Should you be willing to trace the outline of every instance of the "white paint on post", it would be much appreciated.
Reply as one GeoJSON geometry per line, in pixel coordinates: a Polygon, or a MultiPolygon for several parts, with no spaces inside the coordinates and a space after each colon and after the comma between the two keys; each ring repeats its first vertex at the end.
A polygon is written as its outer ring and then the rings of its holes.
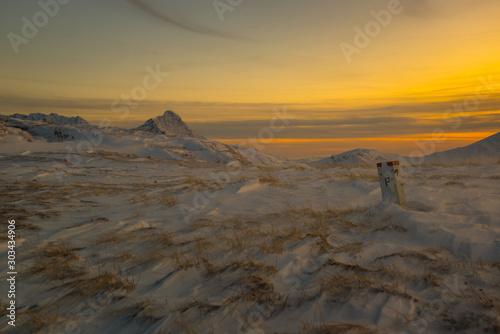
{"type": "Polygon", "coordinates": [[[388,201],[391,202],[396,203],[403,207],[406,205],[406,200],[399,161],[393,161],[389,162],[377,163],[380,185],[384,202],[388,201]]]}

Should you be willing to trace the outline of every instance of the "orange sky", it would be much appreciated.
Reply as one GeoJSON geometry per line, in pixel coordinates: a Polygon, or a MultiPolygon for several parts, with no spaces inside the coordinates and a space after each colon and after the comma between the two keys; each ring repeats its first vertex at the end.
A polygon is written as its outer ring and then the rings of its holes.
{"type": "Polygon", "coordinates": [[[246,1],[220,16],[210,1],[180,1],[140,0],[141,6],[125,0],[105,2],[71,2],[61,7],[30,39],[23,35],[23,17],[33,22],[33,16],[43,10],[38,3],[4,2],[0,4],[1,29],[4,36],[0,53],[2,64],[0,71],[0,114],[54,112],[69,116],[79,115],[96,124],[105,117],[118,126],[132,127],[168,109],[174,110],[189,124],[206,137],[236,144],[265,130],[274,116],[273,110],[287,109],[293,117],[284,129],[272,134],[275,140],[265,145],[267,151],[287,157],[300,157],[310,155],[328,155],[360,147],[377,149],[388,152],[408,154],[418,149],[418,140],[431,139],[436,129],[447,134],[447,140],[436,144],[436,151],[466,145],[500,130],[500,93],[500,2],[493,0],[401,0],[398,6],[391,5],[397,0],[371,0],[351,2],[319,0],[313,1],[246,1]],[[145,80],[152,68],[169,74],[158,81],[145,80]],[[357,51],[346,55],[345,45],[357,51]],[[20,37],[28,42],[16,44],[20,37]]]}

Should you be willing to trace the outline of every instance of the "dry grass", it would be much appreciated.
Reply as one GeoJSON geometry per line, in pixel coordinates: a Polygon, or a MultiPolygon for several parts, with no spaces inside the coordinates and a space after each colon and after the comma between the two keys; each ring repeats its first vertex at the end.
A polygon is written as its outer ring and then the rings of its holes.
{"type": "Polygon", "coordinates": [[[369,208],[364,208],[349,206],[334,208],[326,207],[328,208],[318,208],[320,209],[313,208],[312,204],[308,201],[300,208],[288,203],[285,204],[285,210],[267,215],[268,216],[281,216],[286,215],[290,216],[297,215],[304,215],[309,217],[318,218],[344,218],[352,214],[359,213],[366,211],[369,208]]]}
{"type": "Polygon", "coordinates": [[[136,159],[140,157],[139,156],[134,154],[127,154],[123,153],[123,154],[115,152],[99,151],[95,152],[88,152],[80,155],[82,155],[90,157],[98,157],[104,159],[121,162],[132,162],[132,159],[136,159]]]}
{"type": "Polygon", "coordinates": [[[214,191],[222,189],[231,183],[219,183],[214,180],[205,181],[198,177],[193,175],[186,175],[184,178],[184,186],[188,189],[195,191],[203,191],[207,190],[210,191],[214,191]]]}
{"type": "Polygon", "coordinates": [[[364,325],[347,323],[324,323],[320,325],[313,325],[306,321],[301,322],[303,325],[301,333],[316,334],[344,333],[351,334],[365,334],[376,333],[376,331],[370,330],[370,328],[364,325]]]}
{"type": "Polygon", "coordinates": [[[159,204],[163,206],[170,207],[171,207],[175,206],[179,204],[175,196],[171,195],[151,196],[149,196],[145,194],[139,194],[130,199],[130,204],[139,204],[145,206],[151,206],[155,204],[159,204]]]}
{"type": "Polygon", "coordinates": [[[350,294],[353,290],[367,289],[372,287],[375,285],[375,281],[371,278],[366,275],[362,275],[354,272],[350,272],[346,273],[335,273],[329,274],[324,278],[319,278],[319,283],[322,292],[326,292],[331,296],[336,298],[340,296],[344,296],[350,294]]]}
{"type": "Polygon", "coordinates": [[[77,223],[71,226],[65,228],[67,229],[74,228],[82,226],[89,224],[99,224],[107,222],[109,222],[109,219],[105,217],[94,217],[85,221],[77,223]]]}
{"type": "Polygon", "coordinates": [[[21,331],[15,333],[41,333],[42,330],[49,328],[54,325],[58,323],[59,315],[59,310],[52,307],[42,306],[37,304],[33,304],[26,309],[19,313],[16,323],[17,328],[21,329],[21,331]]]}
{"type": "Polygon", "coordinates": [[[151,244],[156,245],[159,247],[164,248],[169,247],[174,245],[174,238],[176,237],[176,233],[170,231],[158,232],[155,231],[147,235],[147,239],[151,244]]]}
{"type": "Polygon", "coordinates": [[[449,186],[460,186],[458,187],[466,188],[466,184],[462,181],[458,180],[451,180],[446,182],[442,185],[449,186]]]}
{"type": "Polygon", "coordinates": [[[282,297],[279,293],[274,290],[274,286],[267,278],[262,275],[254,274],[250,274],[252,275],[245,276],[243,280],[239,282],[239,287],[230,299],[231,300],[242,300],[246,302],[254,302],[260,304],[268,303],[271,305],[276,305],[280,302],[282,297]]]}
{"type": "Polygon", "coordinates": [[[145,324],[147,323],[152,324],[160,320],[165,316],[165,312],[160,308],[149,301],[143,301],[134,304],[130,306],[118,309],[112,312],[113,314],[119,317],[124,321],[129,322],[133,320],[138,320],[140,324],[145,324]]]}
{"type": "Polygon", "coordinates": [[[160,196],[158,199],[161,204],[167,207],[172,207],[178,205],[179,203],[174,195],[164,195],[164,196],[160,196]]]}
{"type": "Polygon", "coordinates": [[[116,243],[122,240],[123,240],[123,235],[121,235],[111,232],[107,233],[104,233],[99,236],[95,242],[97,244],[105,244],[116,243]]]}
{"type": "Polygon", "coordinates": [[[270,172],[271,171],[267,171],[265,174],[261,174],[258,179],[260,183],[266,183],[273,186],[280,187],[285,187],[292,186],[296,185],[296,183],[288,180],[283,180],[280,176],[279,174],[270,172]]]}
{"type": "Polygon", "coordinates": [[[207,183],[198,177],[196,176],[190,175],[186,175],[184,178],[184,184],[185,184],[194,189],[198,190],[202,190],[209,189],[210,187],[207,183]]]}
{"type": "MultiPolygon", "coordinates": [[[[441,287],[442,283],[435,268],[445,265],[440,256],[442,249],[428,248],[394,253],[379,257],[375,263],[398,258],[425,262],[431,272],[419,275],[413,274],[395,266],[367,267],[335,260],[335,256],[328,256],[326,262],[317,263],[319,254],[355,254],[361,252],[365,246],[363,240],[339,238],[335,235],[336,229],[343,229],[357,235],[365,224],[370,231],[404,230],[400,223],[384,217],[382,222],[355,223],[346,217],[360,212],[352,208],[342,209],[315,210],[287,209],[283,223],[276,223],[276,216],[266,215],[258,221],[239,219],[220,221],[212,219],[202,219],[179,231],[162,231],[145,229],[108,236],[109,240],[101,238],[101,242],[125,244],[132,250],[115,257],[120,265],[153,265],[158,261],[163,261],[168,268],[164,284],[167,284],[173,268],[174,273],[193,268],[204,274],[203,278],[227,284],[221,297],[217,302],[208,301],[201,296],[195,298],[190,297],[172,309],[167,310],[149,301],[136,302],[128,306],[106,311],[126,322],[145,328],[165,317],[166,313],[174,315],[172,325],[182,331],[195,333],[196,319],[219,317],[222,313],[231,314],[227,310],[245,306],[249,311],[255,305],[263,305],[273,310],[281,310],[290,306],[301,307],[306,303],[310,303],[325,295],[328,303],[339,303],[368,294],[383,294],[416,303],[416,299],[405,290],[405,286],[424,281],[430,289],[441,287]],[[272,259],[279,254],[294,250],[285,248],[286,244],[295,246],[299,244],[311,246],[310,259],[314,264],[314,270],[304,272],[299,270],[296,275],[304,274],[313,282],[311,286],[301,286],[295,289],[296,298],[292,301],[293,294],[286,295],[275,288],[278,270],[272,259]],[[299,223],[290,217],[306,217],[310,219],[299,223]],[[149,245],[140,247],[147,240],[149,245]]],[[[85,298],[116,291],[133,292],[137,285],[136,279],[128,278],[119,270],[115,272],[105,271],[94,276],[86,275],[74,278],[61,286],[69,290],[69,296],[85,298]]],[[[373,328],[360,324],[320,322],[311,323],[309,319],[304,319],[302,333],[373,333],[373,328]]],[[[51,245],[40,252],[44,257],[65,259],[71,261],[78,258],[74,251],[65,243],[51,245]]],[[[48,318],[47,322],[31,320],[33,328],[44,329],[58,318],[48,318]]],[[[482,299],[480,291],[476,290],[478,302],[491,309],[492,303],[482,299]]],[[[497,270],[488,264],[479,263],[476,270],[497,270]]],[[[251,313],[238,311],[242,320],[251,313]]],[[[275,316],[272,311],[268,317],[275,316]]]]}
{"type": "Polygon", "coordinates": [[[84,275],[86,271],[84,267],[79,264],[79,258],[73,250],[69,248],[67,243],[61,242],[50,243],[42,248],[35,251],[34,256],[34,264],[28,268],[26,275],[38,275],[49,281],[73,279],[84,275]]]}
{"type": "Polygon", "coordinates": [[[376,169],[375,171],[371,173],[367,172],[351,171],[344,171],[336,173],[335,176],[337,178],[346,179],[352,181],[361,180],[365,180],[371,182],[378,182],[379,180],[378,173],[377,175],[376,169]]]}
{"type": "Polygon", "coordinates": [[[387,221],[389,222],[382,223],[381,226],[375,227],[377,226],[373,226],[373,230],[374,232],[381,231],[386,231],[391,230],[399,232],[407,232],[407,229],[404,227],[402,222],[400,221],[387,221]]]}
{"type": "Polygon", "coordinates": [[[137,284],[137,282],[132,279],[121,277],[109,272],[102,272],[95,276],[79,278],[72,281],[66,284],[65,287],[69,287],[71,290],[71,294],[76,294],[76,295],[89,297],[105,293],[109,293],[114,291],[121,290],[129,292],[134,290],[137,284]]]}
{"type": "MultiPolygon", "coordinates": [[[[272,323],[281,321],[280,311],[290,312],[292,308],[309,307],[312,302],[324,303],[321,307],[338,307],[347,301],[383,294],[384,298],[399,298],[414,304],[414,298],[410,292],[423,286],[430,295],[439,293],[444,284],[442,273],[449,273],[455,264],[446,261],[438,249],[403,250],[379,257],[373,263],[367,264],[365,255],[369,246],[398,236],[395,232],[407,232],[402,222],[365,208],[346,207],[320,208],[305,200],[302,206],[287,204],[284,209],[268,215],[229,219],[203,218],[174,231],[163,231],[159,223],[153,222],[154,228],[146,228],[133,231],[95,235],[88,242],[90,247],[81,252],[62,242],[48,244],[34,253],[36,262],[29,262],[28,272],[32,279],[44,278],[47,291],[54,289],[68,300],[95,300],[99,295],[117,292],[121,298],[140,298],[143,291],[150,291],[149,282],[137,287],[141,273],[160,273],[162,278],[155,285],[170,288],[173,277],[176,281],[195,278],[203,289],[196,288],[200,295],[186,298],[172,308],[152,301],[129,300],[101,309],[103,316],[111,316],[131,326],[145,325],[130,330],[139,332],[169,315],[169,328],[191,333],[209,331],[212,319],[232,322],[240,313],[243,320],[253,305],[263,305],[279,311],[269,314],[272,323]],[[85,267],[79,257],[93,250],[101,256],[89,255],[88,260],[97,262],[85,267]],[[293,270],[287,281],[282,281],[283,265],[290,266],[293,270]],[[413,272],[411,267],[415,263],[422,271],[413,272]],[[297,286],[286,286],[290,281],[297,282],[297,286]]],[[[6,195],[31,191],[33,198],[55,196],[59,190],[63,196],[89,196],[129,194],[132,203],[147,206],[155,205],[168,207],[177,205],[177,198],[166,191],[162,196],[152,196],[146,185],[137,186],[130,184],[121,188],[100,184],[95,187],[65,185],[61,187],[54,187],[35,182],[30,182],[6,191],[6,195]]],[[[293,321],[304,320],[304,333],[370,333],[374,330],[367,325],[347,323],[348,319],[335,319],[342,322],[321,321],[311,322],[305,315],[293,321]]],[[[58,321],[56,301],[39,308],[34,305],[20,316],[28,324],[32,333],[46,329],[58,321]]],[[[377,181],[375,173],[342,169],[320,174],[322,178],[377,181]]],[[[487,310],[493,310],[497,304],[496,298],[485,298],[489,291],[481,291],[472,285],[467,291],[467,302],[473,300],[474,306],[487,310]]],[[[278,187],[290,186],[294,184],[279,177],[280,170],[264,169],[248,177],[259,177],[259,181],[278,187]]],[[[489,274],[492,278],[491,290],[499,287],[495,275],[500,271],[500,265],[479,262],[469,273],[475,273],[475,277],[489,274]]],[[[207,179],[187,175],[184,179],[189,190],[212,190],[221,186],[207,179]]],[[[109,219],[95,216],[75,225],[92,224],[98,227],[109,219]]],[[[55,200],[39,198],[38,205],[54,205],[55,200]]],[[[453,321],[460,321],[454,314],[450,319],[449,328],[459,328],[453,321]]],[[[306,177],[294,181],[306,182],[306,177]]],[[[27,216],[32,213],[18,211],[27,216]]],[[[146,212],[136,212],[137,217],[146,212]]]]}
{"type": "Polygon", "coordinates": [[[265,263],[259,262],[252,258],[253,259],[236,260],[232,262],[230,267],[232,270],[236,270],[240,269],[248,273],[260,273],[264,274],[269,275],[275,274],[277,270],[275,265],[270,265],[265,263]]]}
{"type": "Polygon", "coordinates": [[[311,167],[306,164],[293,164],[290,168],[301,171],[311,170],[313,168],[311,167]]]}
{"type": "Polygon", "coordinates": [[[139,194],[135,196],[130,200],[131,205],[132,204],[139,204],[145,206],[150,206],[154,204],[154,198],[146,195],[144,194],[139,194]]]}

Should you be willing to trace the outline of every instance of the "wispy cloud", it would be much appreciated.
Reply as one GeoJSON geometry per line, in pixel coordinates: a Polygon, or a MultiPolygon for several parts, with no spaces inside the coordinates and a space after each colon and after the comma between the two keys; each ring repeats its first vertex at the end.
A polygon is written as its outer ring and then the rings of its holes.
{"type": "Polygon", "coordinates": [[[241,39],[236,36],[223,32],[206,27],[199,26],[185,20],[181,18],[175,18],[160,11],[147,4],[143,1],[139,0],[126,0],[126,1],[142,11],[142,12],[173,26],[188,31],[199,34],[217,37],[232,39],[241,39]]]}

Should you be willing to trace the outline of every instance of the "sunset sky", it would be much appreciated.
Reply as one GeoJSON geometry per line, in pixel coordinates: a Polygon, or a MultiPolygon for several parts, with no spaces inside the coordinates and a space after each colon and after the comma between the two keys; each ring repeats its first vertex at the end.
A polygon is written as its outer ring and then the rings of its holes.
{"type": "Polygon", "coordinates": [[[466,145],[500,131],[500,0],[400,0],[375,0],[354,1],[334,0],[66,0],[18,1],[9,0],[0,2],[0,25],[1,31],[0,114],[41,112],[83,117],[94,125],[106,118],[119,127],[133,127],[168,110],[174,110],[193,128],[206,137],[235,145],[267,131],[276,110],[287,111],[291,119],[285,128],[273,133],[274,140],[265,140],[265,151],[286,157],[325,156],[360,147],[402,154],[416,154],[423,147],[440,150],[466,145]],[[446,141],[430,142],[433,132],[445,133],[446,141]],[[169,75],[146,79],[150,72],[157,69],[169,75]],[[124,102],[123,96],[137,96],[136,101],[124,102]],[[33,24],[37,32],[25,26],[33,24]]]}

